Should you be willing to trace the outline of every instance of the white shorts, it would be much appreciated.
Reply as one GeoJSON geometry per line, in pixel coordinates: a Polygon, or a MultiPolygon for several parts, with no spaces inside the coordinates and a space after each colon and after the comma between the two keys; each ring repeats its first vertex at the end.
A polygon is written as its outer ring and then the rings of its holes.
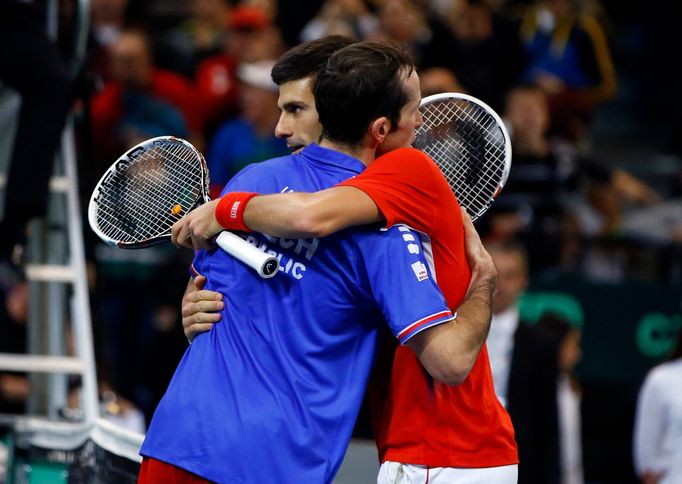
{"type": "Polygon", "coordinates": [[[512,465],[484,468],[468,468],[434,467],[397,463],[399,462],[386,461],[381,465],[377,479],[377,484],[516,484],[518,479],[518,465],[512,465]]]}

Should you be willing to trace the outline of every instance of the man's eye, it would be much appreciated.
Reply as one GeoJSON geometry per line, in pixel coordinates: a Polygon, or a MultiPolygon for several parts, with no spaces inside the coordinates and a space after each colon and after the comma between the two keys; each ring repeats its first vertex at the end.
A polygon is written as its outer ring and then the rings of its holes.
{"type": "Polygon", "coordinates": [[[289,106],[287,110],[290,113],[295,114],[301,111],[302,109],[302,107],[298,106],[289,106]]]}

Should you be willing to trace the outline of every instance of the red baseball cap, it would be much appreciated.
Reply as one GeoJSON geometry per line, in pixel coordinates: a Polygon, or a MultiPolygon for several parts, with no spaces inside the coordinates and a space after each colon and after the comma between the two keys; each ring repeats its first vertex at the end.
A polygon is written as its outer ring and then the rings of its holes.
{"type": "Polygon", "coordinates": [[[234,8],[230,13],[228,19],[228,25],[231,29],[238,30],[259,30],[270,25],[270,20],[265,12],[261,9],[256,7],[246,5],[242,5],[234,8]]]}

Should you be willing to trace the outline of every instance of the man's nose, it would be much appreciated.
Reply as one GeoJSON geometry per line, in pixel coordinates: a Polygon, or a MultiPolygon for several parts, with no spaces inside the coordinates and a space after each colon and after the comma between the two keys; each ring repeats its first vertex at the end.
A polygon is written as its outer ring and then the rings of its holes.
{"type": "Polygon", "coordinates": [[[291,131],[287,124],[283,121],[282,117],[281,116],[275,128],[275,136],[278,138],[286,138],[290,136],[291,136],[291,131]]]}

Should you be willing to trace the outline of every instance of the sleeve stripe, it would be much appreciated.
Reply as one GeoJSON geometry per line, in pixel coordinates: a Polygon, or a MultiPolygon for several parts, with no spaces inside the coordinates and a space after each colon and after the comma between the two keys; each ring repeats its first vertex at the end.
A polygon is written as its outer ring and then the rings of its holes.
{"type": "Polygon", "coordinates": [[[401,344],[414,334],[429,326],[442,323],[453,318],[453,313],[449,310],[444,310],[425,317],[413,323],[398,334],[401,344]]]}
{"type": "Polygon", "coordinates": [[[192,277],[196,277],[200,275],[201,275],[196,269],[194,266],[193,262],[189,267],[189,271],[192,277]]]}

